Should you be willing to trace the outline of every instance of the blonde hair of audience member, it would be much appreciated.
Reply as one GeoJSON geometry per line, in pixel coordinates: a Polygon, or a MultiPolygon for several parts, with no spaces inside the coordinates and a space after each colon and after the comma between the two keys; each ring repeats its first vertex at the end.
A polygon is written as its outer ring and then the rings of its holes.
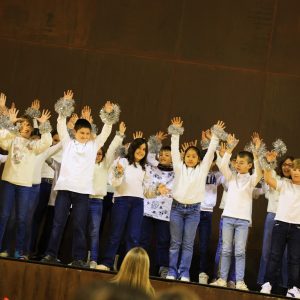
{"type": "Polygon", "coordinates": [[[120,269],[118,273],[111,281],[115,283],[120,283],[127,284],[133,287],[138,288],[146,292],[148,295],[153,296],[156,294],[150,282],[149,275],[149,271],[150,265],[149,258],[147,253],[144,249],[139,247],[135,247],[128,252],[125,257],[121,265],[120,269]]]}

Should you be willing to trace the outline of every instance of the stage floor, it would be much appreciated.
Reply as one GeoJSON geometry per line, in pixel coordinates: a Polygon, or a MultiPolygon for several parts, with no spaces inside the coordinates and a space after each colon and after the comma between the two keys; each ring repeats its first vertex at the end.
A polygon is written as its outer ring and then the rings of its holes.
{"type": "MultiPolygon", "coordinates": [[[[109,281],[115,273],[88,269],[80,269],[63,265],[52,265],[29,261],[24,261],[0,258],[0,300],[6,297],[10,300],[44,299],[51,300],[72,300],[74,294],[78,288],[98,280],[105,281],[109,281]]],[[[231,289],[215,287],[193,283],[186,283],[178,281],[173,281],[152,277],[151,282],[156,291],[159,291],[174,286],[174,284],[187,287],[195,292],[204,299],[211,300],[230,300],[235,299],[244,300],[281,299],[286,298],[275,295],[264,295],[254,292],[244,292],[231,289]]]]}

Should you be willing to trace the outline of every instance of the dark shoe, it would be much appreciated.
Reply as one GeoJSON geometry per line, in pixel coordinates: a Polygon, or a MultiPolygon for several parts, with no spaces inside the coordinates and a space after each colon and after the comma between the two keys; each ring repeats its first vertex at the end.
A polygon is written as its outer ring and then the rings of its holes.
{"type": "Polygon", "coordinates": [[[69,265],[70,266],[82,268],[87,268],[89,267],[87,263],[85,261],[81,260],[76,260],[72,261],[69,265]]]}
{"type": "Polygon", "coordinates": [[[50,255],[46,255],[46,257],[45,255],[41,261],[43,263],[58,264],[59,264],[62,262],[54,256],[50,255]]]}

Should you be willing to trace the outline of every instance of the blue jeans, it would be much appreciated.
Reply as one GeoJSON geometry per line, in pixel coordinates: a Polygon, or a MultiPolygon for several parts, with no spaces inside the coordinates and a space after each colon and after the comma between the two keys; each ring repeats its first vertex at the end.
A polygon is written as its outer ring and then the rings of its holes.
{"type": "Polygon", "coordinates": [[[189,272],[192,258],[193,254],[193,249],[194,241],[197,229],[200,219],[200,203],[197,204],[185,205],[173,200],[171,212],[170,217],[170,228],[171,240],[169,254],[169,268],[168,275],[177,278],[185,277],[190,278],[189,272]],[[179,264],[179,256],[181,250],[181,258],[179,264]]]}
{"type": "Polygon", "coordinates": [[[161,220],[145,216],[143,218],[142,231],[140,240],[140,244],[144,249],[148,250],[151,242],[153,231],[155,231],[156,243],[156,265],[160,267],[169,267],[169,258],[170,236],[170,223],[166,221],[161,220]]]}
{"type": "Polygon", "coordinates": [[[104,257],[101,263],[109,267],[113,266],[114,259],[119,247],[122,238],[126,227],[125,237],[126,247],[126,252],[135,247],[139,246],[139,242],[143,217],[144,203],[142,198],[137,197],[125,196],[122,197],[116,197],[113,205],[111,219],[111,229],[105,253],[104,257]]]}
{"type": "MultiPolygon", "coordinates": [[[[270,255],[271,248],[272,234],[273,229],[275,221],[274,219],[275,217],[275,213],[268,212],[266,216],[264,227],[263,241],[262,252],[260,262],[259,272],[257,281],[261,286],[265,281],[265,276],[266,270],[270,255]]],[[[285,249],[285,251],[282,262],[281,271],[281,279],[282,283],[280,284],[284,287],[287,287],[287,249],[285,249]]]]}
{"type": "Polygon", "coordinates": [[[51,189],[52,184],[48,182],[43,181],[43,178],[40,187],[39,200],[35,211],[34,214],[32,222],[32,231],[31,240],[30,251],[33,252],[36,250],[36,246],[39,233],[41,224],[44,219],[46,215],[51,189]]]}
{"type": "Polygon", "coordinates": [[[32,239],[32,227],[33,217],[35,213],[38,203],[39,200],[40,184],[33,184],[31,188],[31,194],[28,205],[29,205],[28,210],[27,222],[26,229],[26,238],[25,236],[26,242],[26,246],[24,252],[24,254],[28,255],[30,252],[30,247],[32,239]]]}
{"type": "MultiPolygon", "coordinates": [[[[222,249],[223,239],[222,240],[223,224],[223,218],[221,218],[219,224],[219,236],[216,253],[215,257],[214,276],[215,279],[220,277],[220,261],[222,249]]],[[[235,257],[233,252],[232,256],[230,268],[228,276],[228,281],[232,281],[234,282],[236,281],[235,268],[235,257]]]]}
{"type": "Polygon", "coordinates": [[[199,229],[199,236],[200,256],[200,264],[199,273],[203,273],[201,272],[207,273],[208,271],[208,252],[212,226],[212,212],[206,211],[201,211],[200,214],[200,222],[198,227],[199,229]]]}
{"type": "Polygon", "coordinates": [[[96,261],[96,263],[98,259],[99,245],[99,234],[102,215],[103,204],[103,200],[101,199],[94,199],[90,198],[89,200],[88,217],[88,235],[89,249],[91,252],[90,260],[92,261],[96,261]]]}
{"type": "Polygon", "coordinates": [[[88,211],[88,205],[89,195],[68,191],[64,191],[60,190],[58,192],[55,204],[55,210],[54,215],[53,226],[49,243],[46,253],[47,254],[57,257],[63,234],[70,210],[72,204],[72,221],[73,231],[72,252],[72,256],[74,260],[84,260],[86,256],[86,234],[88,211]]]}
{"type": "Polygon", "coordinates": [[[275,221],[272,234],[271,251],[265,277],[265,281],[270,283],[272,286],[277,283],[278,273],[278,269],[280,269],[284,252],[287,245],[288,265],[288,288],[292,288],[294,286],[300,288],[299,278],[300,268],[300,224],[292,224],[284,222],[279,221],[275,221]]]}
{"type": "Polygon", "coordinates": [[[234,240],[235,251],[236,275],[236,281],[244,281],[245,265],[245,252],[248,234],[249,225],[249,221],[240,219],[227,217],[223,217],[223,241],[221,263],[220,276],[223,280],[227,281],[229,271],[231,262],[232,253],[233,245],[234,240]]]}

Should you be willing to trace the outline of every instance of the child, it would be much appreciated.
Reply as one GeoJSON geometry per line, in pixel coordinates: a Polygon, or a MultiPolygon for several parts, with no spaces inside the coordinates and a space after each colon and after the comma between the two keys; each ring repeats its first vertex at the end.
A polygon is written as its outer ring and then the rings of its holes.
{"type": "MultiPolygon", "coordinates": [[[[200,219],[200,204],[203,200],[206,178],[219,140],[215,134],[212,135],[211,141],[206,155],[200,165],[200,150],[194,146],[188,147],[185,152],[183,162],[181,159],[179,148],[179,135],[183,133],[182,121],[180,117],[172,119],[172,123],[169,128],[169,133],[172,133],[171,142],[171,152],[175,176],[173,190],[173,200],[170,217],[170,221],[171,243],[169,253],[169,269],[167,279],[179,279],[183,281],[190,281],[190,276],[189,271],[193,253],[193,246],[196,232],[200,219]],[[181,250],[181,259],[178,270],[178,262],[180,250],[181,250]]],[[[224,126],[224,122],[218,122],[215,126],[216,129],[223,130],[224,126]]]]}
{"type": "MultiPolygon", "coordinates": [[[[15,258],[22,258],[26,247],[25,235],[26,235],[28,208],[28,204],[31,194],[32,180],[34,169],[34,162],[37,154],[41,153],[50,147],[52,141],[50,132],[52,128],[47,120],[51,117],[49,111],[43,111],[41,117],[37,119],[40,124],[41,139],[37,141],[29,140],[33,129],[33,125],[30,117],[25,116],[20,119],[17,119],[18,112],[15,108],[10,110],[9,115],[12,123],[18,122],[20,128],[17,135],[1,129],[0,147],[8,151],[8,156],[2,176],[2,209],[0,215],[0,247],[2,247],[2,242],[8,220],[12,212],[12,209],[15,204],[16,224],[16,233],[15,258]]],[[[5,101],[0,101],[1,103],[5,105],[5,101]]],[[[14,127],[10,124],[10,128],[14,127]]]]}
{"type": "MultiPolygon", "coordinates": [[[[272,234],[271,251],[267,267],[265,278],[265,282],[262,286],[261,292],[269,294],[277,281],[278,271],[281,268],[282,258],[287,245],[288,267],[288,290],[286,296],[294,298],[300,298],[299,272],[300,270],[300,159],[294,159],[291,171],[291,180],[283,179],[276,179],[272,174],[272,170],[264,168],[264,174],[265,182],[271,187],[279,192],[278,208],[276,212],[275,221],[272,234]]],[[[269,163],[276,159],[276,152],[269,153],[266,156],[269,163]]]]}
{"type": "MultiPolygon", "coordinates": [[[[234,136],[229,135],[226,153],[224,155],[220,166],[220,170],[224,176],[228,184],[228,191],[224,210],[222,215],[223,221],[223,234],[222,256],[220,270],[220,278],[215,282],[211,284],[214,285],[226,287],[228,274],[230,268],[233,243],[234,240],[235,251],[234,249],[236,269],[236,289],[249,290],[244,282],[245,262],[245,251],[249,225],[251,223],[252,207],[252,197],[253,191],[262,176],[260,167],[255,153],[244,151],[238,153],[235,164],[236,174],[231,171],[229,167],[229,162],[232,151],[236,145],[236,141],[234,136]],[[249,173],[253,165],[253,155],[255,159],[254,163],[255,171],[251,176],[249,173]]],[[[253,142],[257,151],[262,143],[258,134],[254,133],[253,138],[253,142]]]]}
{"type": "Polygon", "coordinates": [[[101,134],[97,136],[95,140],[91,140],[91,125],[86,119],[78,119],[75,124],[75,138],[71,139],[68,132],[66,124],[66,116],[70,115],[73,109],[73,92],[69,90],[64,94],[64,98],[60,99],[56,104],[55,108],[59,115],[57,122],[57,128],[62,144],[63,152],[60,173],[55,188],[58,192],[55,207],[55,212],[52,231],[46,255],[41,262],[57,262],[57,255],[71,205],[72,205],[73,221],[73,233],[72,254],[73,260],[71,265],[81,267],[85,266],[84,260],[86,256],[86,230],[88,211],[88,200],[90,194],[94,194],[93,181],[93,173],[97,150],[103,146],[111,131],[112,125],[117,119],[110,116],[115,113],[114,106],[108,101],[101,112],[103,121],[110,123],[104,125],[101,134]]]}
{"type": "Polygon", "coordinates": [[[94,187],[94,194],[89,196],[89,207],[88,226],[89,248],[91,253],[89,266],[92,268],[96,268],[97,264],[99,247],[99,234],[102,215],[103,203],[103,199],[106,195],[107,191],[108,171],[114,160],[114,154],[116,150],[122,143],[124,136],[126,128],[125,123],[121,122],[119,128],[119,130],[110,145],[104,157],[102,149],[98,150],[96,158],[96,163],[94,169],[94,177],[93,181],[94,187]]]}
{"type": "MultiPolygon", "coordinates": [[[[264,278],[270,254],[271,242],[272,232],[274,225],[275,221],[275,217],[278,205],[279,192],[270,187],[266,185],[266,196],[265,196],[268,200],[267,215],[265,221],[263,239],[263,244],[258,277],[257,282],[261,285],[265,282],[264,278]]],[[[290,171],[293,164],[294,157],[288,156],[280,163],[279,170],[279,175],[276,175],[276,172],[274,170],[272,176],[278,180],[286,178],[290,179],[290,171]]],[[[287,287],[287,263],[286,250],[285,252],[281,271],[282,279],[281,277],[283,287],[287,287]]]]}
{"type": "MultiPolygon", "coordinates": [[[[170,229],[169,221],[172,202],[172,197],[169,193],[165,195],[155,195],[149,198],[146,197],[144,201],[144,214],[141,237],[140,243],[144,249],[148,249],[150,245],[153,229],[155,230],[156,238],[156,264],[159,268],[159,275],[164,278],[167,276],[169,261],[170,229]]],[[[172,164],[171,151],[170,146],[165,146],[160,149],[158,159],[160,163],[156,166],[147,166],[146,171],[146,178],[144,184],[145,190],[153,188],[155,189],[158,185],[163,184],[170,190],[172,190],[174,175],[172,164]]]]}

